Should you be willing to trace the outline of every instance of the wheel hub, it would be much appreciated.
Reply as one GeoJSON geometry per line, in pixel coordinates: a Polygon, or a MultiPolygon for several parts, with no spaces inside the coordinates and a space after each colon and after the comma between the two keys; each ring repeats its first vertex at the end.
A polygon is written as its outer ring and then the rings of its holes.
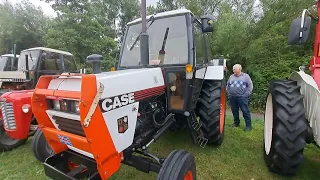
{"type": "Polygon", "coordinates": [[[272,141],[272,137],[273,121],[273,107],[272,96],[270,93],[267,98],[265,113],[264,122],[264,139],[265,151],[267,155],[270,153],[271,145],[272,141]]]}
{"type": "Polygon", "coordinates": [[[193,177],[192,172],[190,169],[186,174],[184,178],[184,180],[193,180],[193,177]]]}

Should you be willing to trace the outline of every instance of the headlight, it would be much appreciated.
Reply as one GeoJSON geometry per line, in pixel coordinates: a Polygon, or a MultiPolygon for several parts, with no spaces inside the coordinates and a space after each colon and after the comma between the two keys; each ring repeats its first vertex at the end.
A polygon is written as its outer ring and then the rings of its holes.
{"type": "Polygon", "coordinates": [[[53,109],[56,110],[60,111],[60,104],[59,100],[53,100],[53,109]]]}
{"type": "Polygon", "coordinates": [[[75,113],[79,114],[80,110],[79,105],[79,101],[72,101],[71,104],[71,111],[75,113]]]}
{"type": "Polygon", "coordinates": [[[29,104],[25,104],[22,106],[22,110],[24,113],[28,113],[30,109],[30,105],[29,104]]]}

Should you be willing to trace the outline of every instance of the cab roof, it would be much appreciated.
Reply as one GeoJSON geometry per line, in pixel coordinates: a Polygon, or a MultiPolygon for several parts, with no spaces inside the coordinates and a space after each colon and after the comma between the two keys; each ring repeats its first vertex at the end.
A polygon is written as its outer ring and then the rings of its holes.
{"type": "MultiPolygon", "coordinates": [[[[188,13],[192,14],[193,13],[189,10],[187,9],[180,9],[176,10],[169,11],[158,13],[154,15],[153,14],[154,18],[164,17],[173,15],[188,14],[188,13]]],[[[128,25],[135,24],[133,23],[141,22],[142,18],[138,18],[138,19],[132,21],[126,24],[128,25]]],[[[146,17],[146,21],[147,20],[153,15],[150,15],[146,17]]]]}
{"type": "Polygon", "coordinates": [[[33,48],[26,49],[22,51],[21,52],[21,53],[27,51],[36,50],[40,50],[52,52],[62,54],[73,56],[74,55],[69,52],[55,49],[44,47],[35,47],[33,48]]]}
{"type": "MultiPolygon", "coordinates": [[[[14,54],[2,54],[4,55],[0,55],[2,57],[14,57],[14,54]]],[[[16,57],[19,58],[19,56],[20,55],[16,54],[16,57]]]]}

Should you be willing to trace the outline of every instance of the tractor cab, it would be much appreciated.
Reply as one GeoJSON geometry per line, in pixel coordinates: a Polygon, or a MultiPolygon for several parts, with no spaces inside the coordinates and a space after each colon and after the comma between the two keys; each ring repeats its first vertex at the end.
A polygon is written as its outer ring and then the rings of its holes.
{"type": "Polygon", "coordinates": [[[17,64],[19,56],[19,55],[14,56],[14,54],[5,54],[0,56],[0,71],[13,71],[17,70],[17,64]]]}
{"type": "Polygon", "coordinates": [[[48,48],[41,47],[31,48],[32,49],[23,50],[20,55],[18,66],[18,71],[22,71],[26,73],[26,79],[28,80],[28,84],[25,85],[30,88],[34,88],[40,76],[45,75],[57,75],[66,72],[74,73],[78,72],[78,70],[74,57],[71,53],[64,51],[48,48]]]}
{"type": "Polygon", "coordinates": [[[164,74],[166,91],[168,100],[168,107],[170,112],[181,113],[186,113],[195,108],[205,75],[206,69],[210,60],[212,59],[210,45],[207,33],[213,32],[213,21],[209,16],[203,17],[199,20],[188,10],[181,9],[160,13],[147,17],[146,27],[149,38],[149,46],[148,59],[145,64],[141,61],[140,42],[140,35],[142,30],[141,23],[141,19],[134,20],[128,24],[124,39],[117,70],[128,69],[161,67],[164,74]]]}
{"type": "Polygon", "coordinates": [[[51,75],[60,74],[63,72],[78,72],[78,71],[74,57],[71,53],[54,49],[42,47],[35,47],[37,48],[32,48],[21,51],[19,58],[14,62],[12,68],[16,71],[0,71],[0,80],[1,94],[8,91],[19,90],[33,89],[41,75],[51,75]]]}
{"type": "MultiPolygon", "coordinates": [[[[46,75],[59,75],[63,73],[73,73],[78,71],[74,57],[71,53],[59,50],[42,47],[35,47],[37,48],[32,48],[21,51],[17,64],[17,70],[10,74],[10,77],[7,73],[5,78],[1,79],[2,86],[0,92],[1,97],[0,100],[0,152],[4,150],[11,150],[19,146],[25,142],[28,137],[33,135],[38,126],[36,121],[33,117],[31,103],[31,99],[33,92],[33,90],[41,76],[46,75]]],[[[4,75],[5,71],[1,71],[0,74],[4,75]]]]}

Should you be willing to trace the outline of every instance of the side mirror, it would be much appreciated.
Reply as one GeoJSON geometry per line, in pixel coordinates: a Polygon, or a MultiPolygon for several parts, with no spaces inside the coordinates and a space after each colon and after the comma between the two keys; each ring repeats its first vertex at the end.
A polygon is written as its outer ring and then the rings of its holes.
{"type": "Polygon", "coordinates": [[[290,45],[301,44],[306,42],[308,38],[310,30],[311,22],[311,17],[307,16],[308,17],[302,16],[302,18],[298,18],[293,20],[290,27],[290,31],[288,37],[288,44],[290,45]]]}
{"type": "Polygon", "coordinates": [[[202,33],[213,32],[213,17],[208,15],[206,16],[201,17],[202,30],[204,32],[202,33]]]}

